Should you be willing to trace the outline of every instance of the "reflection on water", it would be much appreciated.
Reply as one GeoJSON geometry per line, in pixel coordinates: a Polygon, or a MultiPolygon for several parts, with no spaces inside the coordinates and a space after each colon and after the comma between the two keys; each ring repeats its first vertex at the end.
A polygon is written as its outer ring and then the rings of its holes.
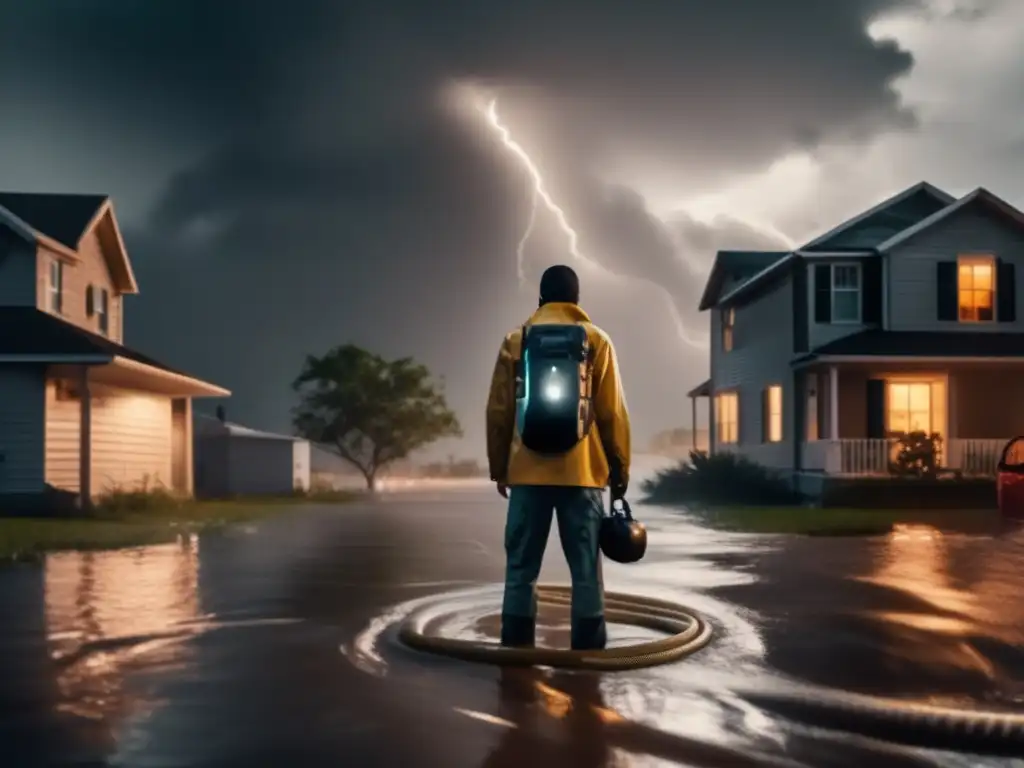
{"type": "Polygon", "coordinates": [[[969,633],[973,625],[970,619],[979,609],[978,596],[955,589],[952,584],[949,569],[949,548],[947,540],[938,529],[925,525],[896,525],[892,530],[878,560],[877,570],[862,580],[912,595],[926,604],[918,611],[881,611],[878,616],[888,622],[924,630],[962,636],[969,633]]]}
{"type": "Polygon", "coordinates": [[[1022,568],[1020,542],[1012,536],[1000,538],[948,535],[928,525],[905,525],[895,527],[878,553],[874,572],[860,580],[888,589],[900,599],[882,601],[883,608],[867,612],[880,623],[888,640],[890,658],[900,659],[903,665],[942,671],[944,676],[958,672],[1012,688],[1012,676],[996,660],[1001,655],[1019,655],[1013,650],[1024,644],[1024,612],[1011,573],[1022,568]]]}
{"type": "Polygon", "coordinates": [[[64,552],[47,556],[44,569],[46,628],[60,696],[57,709],[90,719],[98,719],[131,707],[130,693],[123,689],[123,682],[133,660],[145,653],[148,668],[180,664],[186,647],[179,641],[192,633],[188,626],[197,620],[198,540],[195,536],[173,544],[107,552],[64,552]]]}

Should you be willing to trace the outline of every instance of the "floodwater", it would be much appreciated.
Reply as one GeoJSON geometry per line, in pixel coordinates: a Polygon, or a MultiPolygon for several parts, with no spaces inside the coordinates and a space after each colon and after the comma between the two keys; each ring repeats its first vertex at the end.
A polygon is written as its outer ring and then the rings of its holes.
{"type": "MultiPolygon", "coordinates": [[[[500,670],[412,653],[393,641],[393,625],[410,602],[460,589],[472,616],[450,633],[494,632],[486,607],[497,611],[502,571],[502,500],[487,487],[404,492],[366,503],[317,507],[230,531],[160,546],[105,553],[60,553],[43,562],[0,567],[0,752],[4,766],[197,766],[424,766],[486,768],[593,766],[1007,766],[1015,761],[906,747],[799,724],[748,701],[743,692],[758,683],[798,683],[960,707],[1024,712],[1024,534],[1008,531],[979,535],[949,534],[918,522],[873,539],[739,535],[709,530],[673,511],[634,507],[650,529],[651,550],[642,564],[606,567],[608,589],[674,600],[700,611],[715,626],[712,644],[688,660],[666,667],[602,675],[500,670]]],[[[555,539],[541,580],[562,582],[567,574],[555,539]]],[[[546,642],[565,643],[568,633],[557,617],[542,631],[546,642]]],[[[635,637],[638,630],[614,627],[615,643],[635,637]]]]}

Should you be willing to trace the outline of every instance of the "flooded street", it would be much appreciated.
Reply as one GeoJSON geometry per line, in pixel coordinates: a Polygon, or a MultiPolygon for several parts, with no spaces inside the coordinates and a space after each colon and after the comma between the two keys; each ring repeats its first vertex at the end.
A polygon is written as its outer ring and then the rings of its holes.
{"type": "MultiPolygon", "coordinates": [[[[709,530],[672,511],[634,507],[651,531],[649,556],[639,565],[606,567],[608,589],[676,601],[702,612],[717,633],[710,646],[677,665],[600,676],[491,668],[416,654],[394,642],[395,607],[451,589],[468,593],[466,621],[449,631],[494,633],[503,567],[503,502],[489,487],[398,493],[373,502],[317,507],[222,533],[132,551],[52,554],[45,562],[0,568],[0,737],[6,766],[425,766],[481,768],[690,765],[921,766],[1014,765],[1008,758],[984,758],[892,745],[797,724],[748,700],[744,691],[763,682],[804,683],[920,702],[1011,711],[1024,711],[1024,534],[1009,532],[985,535],[948,534],[918,523],[872,539],[740,535],[709,530]]],[[[556,582],[567,579],[555,539],[541,580],[556,582]]],[[[549,643],[568,642],[560,617],[551,617],[541,636],[549,643]]],[[[639,629],[613,627],[614,643],[636,638],[639,629]]]]}

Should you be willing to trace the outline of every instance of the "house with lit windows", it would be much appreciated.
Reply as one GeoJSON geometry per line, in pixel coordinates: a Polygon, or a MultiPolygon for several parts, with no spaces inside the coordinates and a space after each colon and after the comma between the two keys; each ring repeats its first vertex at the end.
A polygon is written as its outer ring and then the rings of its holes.
{"type": "Polygon", "coordinates": [[[103,195],[0,193],[0,511],[65,497],[84,505],[107,490],[161,486],[185,496],[193,492],[192,429],[192,398],[228,396],[227,390],[158,361],[124,344],[124,297],[138,293],[138,286],[110,199],[103,195]]]}
{"type": "Polygon", "coordinates": [[[794,472],[800,486],[813,490],[822,477],[878,476],[889,473],[893,432],[923,431],[940,435],[940,464],[965,475],[991,475],[1006,441],[1024,432],[1024,320],[1018,307],[1024,251],[1024,212],[981,187],[958,199],[924,181],[888,199],[789,252],[722,251],[717,254],[699,306],[711,314],[710,378],[688,393],[692,400],[709,399],[711,451],[736,451],[765,466],[794,472]]]}

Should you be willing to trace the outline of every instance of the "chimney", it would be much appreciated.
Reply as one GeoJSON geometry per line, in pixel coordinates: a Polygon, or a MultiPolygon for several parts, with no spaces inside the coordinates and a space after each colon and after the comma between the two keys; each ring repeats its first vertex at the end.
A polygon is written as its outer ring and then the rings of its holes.
{"type": "Polygon", "coordinates": [[[226,414],[225,409],[223,405],[218,405],[216,409],[216,416],[219,421],[223,424],[226,420],[226,414]]]}

